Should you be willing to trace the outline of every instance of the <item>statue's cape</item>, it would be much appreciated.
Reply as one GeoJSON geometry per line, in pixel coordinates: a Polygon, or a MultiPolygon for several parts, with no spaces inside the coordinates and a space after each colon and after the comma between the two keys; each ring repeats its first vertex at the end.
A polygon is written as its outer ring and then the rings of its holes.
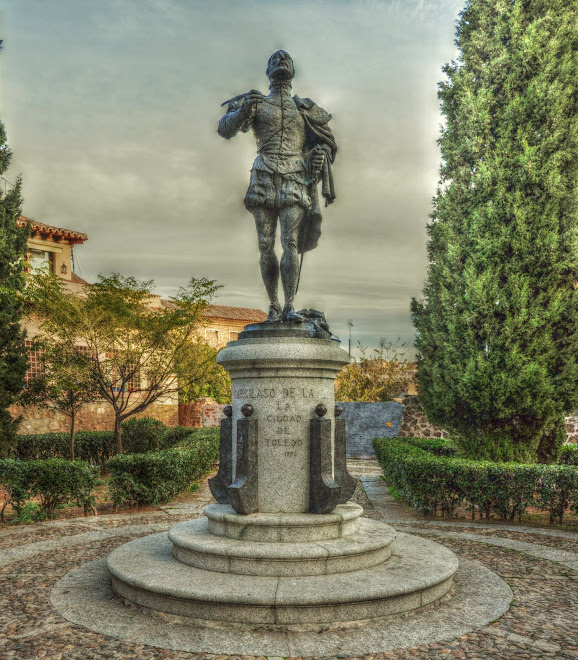
{"type": "MultiPolygon", "coordinates": [[[[335,198],[335,193],[331,166],[335,159],[337,147],[333,134],[328,124],[332,116],[308,98],[301,98],[297,95],[292,98],[305,120],[306,130],[306,144],[309,150],[317,146],[325,150],[326,156],[321,174],[322,194],[325,199],[325,206],[332,203],[335,198]]],[[[316,181],[310,183],[309,188],[312,204],[301,226],[298,243],[298,249],[300,253],[309,251],[317,247],[321,232],[321,223],[322,219],[316,181]]]]}

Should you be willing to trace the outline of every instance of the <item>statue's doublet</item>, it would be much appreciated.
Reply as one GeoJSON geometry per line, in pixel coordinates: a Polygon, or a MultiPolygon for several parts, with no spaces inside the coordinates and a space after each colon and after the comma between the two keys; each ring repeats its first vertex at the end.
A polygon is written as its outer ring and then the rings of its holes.
{"type": "Polygon", "coordinates": [[[267,97],[261,105],[257,107],[252,123],[253,132],[256,138],[258,155],[253,165],[254,169],[258,169],[274,173],[284,174],[306,170],[304,159],[305,133],[305,122],[292,97],[279,95],[272,98],[267,97]]]}
{"type": "Polygon", "coordinates": [[[243,98],[238,98],[229,103],[227,113],[220,119],[218,131],[222,137],[229,139],[235,136],[239,131],[246,132],[252,129],[257,141],[257,157],[254,162],[249,186],[245,199],[245,206],[249,210],[260,207],[280,209],[286,206],[298,205],[308,210],[307,222],[302,225],[304,231],[299,240],[300,251],[307,251],[316,247],[320,233],[321,217],[317,189],[317,181],[311,176],[307,157],[314,147],[321,147],[327,156],[321,175],[322,193],[327,203],[331,203],[335,197],[331,168],[337,149],[331,130],[328,125],[331,115],[308,98],[271,93],[262,103],[255,106],[247,119],[242,116],[243,98]]]}

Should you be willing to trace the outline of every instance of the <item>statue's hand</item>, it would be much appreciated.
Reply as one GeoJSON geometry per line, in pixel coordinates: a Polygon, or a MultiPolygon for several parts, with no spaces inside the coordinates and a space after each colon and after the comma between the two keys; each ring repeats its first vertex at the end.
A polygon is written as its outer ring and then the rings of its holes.
{"type": "Polygon", "coordinates": [[[312,153],[311,164],[314,176],[318,177],[323,167],[325,160],[326,156],[324,151],[320,149],[317,149],[312,153]]]}
{"type": "Polygon", "coordinates": [[[251,115],[258,106],[263,103],[264,96],[259,92],[255,90],[251,90],[243,99],[243,105],[241,111],[242,115],[247,118],[251,116],[251,115]]]}

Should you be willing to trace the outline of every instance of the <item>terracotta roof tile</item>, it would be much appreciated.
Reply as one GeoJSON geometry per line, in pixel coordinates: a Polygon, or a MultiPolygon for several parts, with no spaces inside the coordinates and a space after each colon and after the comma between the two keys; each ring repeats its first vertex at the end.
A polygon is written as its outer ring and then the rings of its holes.
{"type": "Polygon", "coordinates": [[[203,317],[216,319],[245,321],[262,322],[267,318],[267,314],[260,310],[255,308],[249,308],[218,305],[209,305],[204,311],[202,315],[203,317]]]}
{"type": "MultiPolygon", "coordinates": [[[[262,322],[267,318],[267,314],[260,310],[255,308],[249,308],[219,305],[208,305],[206,309],[202,312],[202,317],[212,319],[254,322],[262,322]]],[[[175,306],[172,302],[166,299],[161,299],[161,305],[165,307],[174,308],[175,306]]]]}
{"type": "Polygon", "coordinates": [[[81,284],[87,284],[87,282],[75,273],[73,272],[71,272],[71,282],[81,284]]]}
{"type": "Polygon", "coordinates": [[[67,240],[72,243],[82,243],[88,239],[87,234],[63,228],[57,227],[31,219],[25,216],[19,216],[17,223],[20,227],[28,224],[32,233],[49,234],[67,240]]]}

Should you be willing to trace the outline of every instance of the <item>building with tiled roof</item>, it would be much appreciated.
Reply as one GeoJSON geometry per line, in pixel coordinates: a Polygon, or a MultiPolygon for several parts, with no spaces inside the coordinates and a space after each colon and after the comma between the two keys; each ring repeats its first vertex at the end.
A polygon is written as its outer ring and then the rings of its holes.
{"type": "MultiPolygon", "coordinates": [[[[26,272],[31,272],[38,269],[47,269],[66,281],[67,289],[78,292],[88,283],[74,272],[73,246],[86,242],[88,236],[84,233],[54,226],[22,216],[17,220],[20,226],[28,225],[30,229],[28,244],[26,272]]],[[[266,319],[266,314],[258,309],[221,305],[210,305],[203,311],[199,332],[208,344],[216,348],[222,348],[228,341],[235,340],[246,324],[262,322],[266,319]]],[[[12,406],[12,413],[22,419],[20,427],[22,433],[68,432],[69,428],[69,419],[60,413],[29,407],[12,406]]],[[[82,407],[77,420],[78,428],[84,430],[103,430],[112,428],[114,423],[110,406],[95,402],[82,407]]],[[[174,393],[149,406],[140,416],[150,416],[172,426],[179,423],[178,395],[174,393]]],[[[28,336],[26,342],[29,352],[29,368],[26,377],[27,382],[42,373],[42,354],[34,348],[33,337],[40,331],[31,316],[24,323],[28,336]]],[[[174,303],[153,294],[150,299],[150,308],[170,306],[174,303]]]]}
{"type": "MultiPolygon", "coordinates": [[[[227,342],[237,339],[239,334],[246,325],[253,323],[261,323],[268,317],[261,309],[209,304],[201,314],[201,323],[200,332],[208,344],[216,348],[224,347],[227,342]]],[[[172,302],[163,298],[156,301],[151,301],[152,305],[171,306],[172,302]]]]}
{"type": "Polygon", "coordinates": [[[252,323],[262,323],[268,316],[260,309],[217,305],[209,305],[204,311],[202,315],[203,319],[202,323],[205,339],[212,347],[222,347],[229,341],[236,340],[239,334],[243,329],[245,325],[252,323]]]}
{"type": "Polygon", "coordinates": [[[27,261],[27,270],[31,271],[45,268],[56,274],[63,279],[74,284],[81,284],[85,282],[73,272],[73,245],[84,243],[88,239],[87,234],[46,224],[24,216],[20,216],[17,222],[19,226],[30,226],[30,236],[28,240],[27,261]]]}
{"type": "MultiPolygon", "coordinates": [[[[28,225],[30,229],[30,236],[28,243],[26,271],[30,272],[39,269],[48,269],[67,282],[67,287],[72,291],[79,291],[88,283],[74,272],[73,246],[84,243],[88,238],[88,234],[47,224],[21,215],[17,221],[20,226],[28,225]]],[[[260,309],[220,305],[209,305],[203,312],[199,331],[202,337],[213,347],[221,348],[229,341],[236,339],[246,324],[263,322],[268,316],[260,309]]],[[[39,332],[32,319],[28,319],[25,324],[29,338],[26,342],[30,348],[30,366],[26,381],[33,377],[39,361],[38,357],[32,350],[32,337],[39,332]]],[[[171,302],[153,294],[151,298],[151,307],[171,306],[171,302]]]]}
{"type": "MultiPolygon", "coordinates": [[[[74,272],[73,245],[84,243],[88,238],[86,233],[49,225],[21,215],[17,222],[21,226],[28,225],[30,229],[30,237],[28,241],[27,270],[47,268],[69,283],[72,289],[77,289],[87,282],[74,272]]],[[[236,338],[246,324],[263,322],[267,317],[265,313],[259,309],[220,305],[209,305],[202,314],[203,321],[201,331],[208,343],[215,347],[222,347],[229,341],[236,338]]],[[[153,306],[171,304],[155,295],[151,301],[153,306]]]]}

